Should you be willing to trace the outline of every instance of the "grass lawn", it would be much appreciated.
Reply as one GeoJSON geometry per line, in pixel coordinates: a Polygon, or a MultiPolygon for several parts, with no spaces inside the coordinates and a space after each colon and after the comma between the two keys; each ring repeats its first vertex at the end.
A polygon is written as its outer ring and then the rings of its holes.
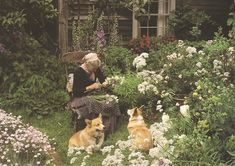
{"type": "MultiPolygon", "coordinates": [[[[68,141],[72,134],[73,134],[73,130],[71,124],[71,112],[66,111],[62,112],[56,112],[52,115],[40,118],[38,118],[35,116],[29,116],[25,110],[10,110],[12,111],[7,111],[12,113],[15,115],[21,115],[24,123],[27,123],[37,128],[41,131],[47,134],[50,138],[54,138],[56,143],[56,149],[59,154],[64,165],[69,165],[70,160],[67,156],[68,145],[68,141]]],[[[127,124],[127,122],[121,122],[118,129],[114,134],[110,135],[104,143],[104,146],[108,145],[112,145],[114,144],[119,140],[126,140],[128,136],[128,132],[126,128],[127,124]]],[[[105,156],[103,156],[101,152],[98,152],[94,154],[86,161],[87,165],[92,166],[100,166],[105,156]]],[[[75,165],[79,166],[80,164],[78,159],[78,163],[77,161],[72,165],[76,166],[75,165]]],[[[81,154],[81,160],[87,154],[83,153],[85,154],[81,154]]]]}

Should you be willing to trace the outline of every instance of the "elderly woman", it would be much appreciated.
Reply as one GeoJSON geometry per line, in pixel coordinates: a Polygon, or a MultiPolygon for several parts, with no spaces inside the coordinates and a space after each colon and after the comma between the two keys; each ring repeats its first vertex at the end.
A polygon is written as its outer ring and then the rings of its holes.
{"type": "Polygon", "coordinates": [[[90,53],[86,55],[82,59],[84,63],[79,67],[75,70],[74,75],[73,90],[72,94],[73,98],[69,104],[69,108],[73,110],[73,124],[76,131],[83,129],[85,126],[85,119],[92,119],[97,117],[100,112],[102,114],[103,122],[106,128],[105,134],[113,133],[116,128],[117,124],[118,117],[120,116],[120,111],[118,105],[115,101],[109,102],[102,101],[97,99],[98,98],[93,96],[97,94],[93,92],[100,91],[101,88],[105,88],[107,85],[104,84],[105,78],[101,70],[100,71],[101,62],[96,53],[90,53]]]}

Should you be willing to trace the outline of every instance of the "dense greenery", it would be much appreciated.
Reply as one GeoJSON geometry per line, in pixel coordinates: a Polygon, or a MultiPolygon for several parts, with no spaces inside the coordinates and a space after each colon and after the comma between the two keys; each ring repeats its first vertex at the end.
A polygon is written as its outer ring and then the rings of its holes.
{"type": "Polygon", "coordinates": [[[9,1],[1,0],[0,19],[0,94],[1,92],[0,103],[1,107],[22,107],[27,108],[29,112],[43,114],[47,114],[57,110],[63,109],[63,105],[68,99],[68,97],[64,90],[65,84],[65,78],[64,69],[58,59],[51,51],[55,50],[54,39],[52,39],[51,32],[47,31],[53,24],[57,16],[57,12],[53,5],[51,0],[41,1],[22,0],[20,1],[9,1]]]}

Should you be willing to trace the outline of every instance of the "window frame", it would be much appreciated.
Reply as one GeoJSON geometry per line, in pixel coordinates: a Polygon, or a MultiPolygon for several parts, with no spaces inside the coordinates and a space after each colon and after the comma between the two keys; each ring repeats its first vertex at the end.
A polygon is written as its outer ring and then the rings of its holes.
{"type": "Polygon", "coordinates": [[[141,26],[141,25],[140,21],[136,19],[135,14],[133,11],[133,17],[132,20],[133,20],[132,25],[132,37],[135,38],[141,36],[141,29],[147,29],[147,31],[146,35],[149,35],[149,30],[152,29],[156,29],[156,35],[153,36],[163,36],[168,33],[167,32],[168,19],[171,11],[175,10],[176,2],[176,0],[152,0],[151,4],[152,2],[156,3],[157,1],[158,5],[157,12],[153,13],[148,13],[141,15],[143,16],[147,16],[148,18],[147,23],[148,21],[147,26],[141,26]],[[156,26],[149,26],[150,19],[150,16],[156,16],[157,18],[156,26]]]}

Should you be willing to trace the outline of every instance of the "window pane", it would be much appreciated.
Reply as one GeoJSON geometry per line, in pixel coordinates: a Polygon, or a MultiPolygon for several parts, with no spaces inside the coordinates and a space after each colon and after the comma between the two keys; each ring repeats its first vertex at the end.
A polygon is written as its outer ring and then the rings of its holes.
{"type": "Polygon", "coordinates": [[[151,16],[149,22],[149,26],[155,26],[156,28],[157,24],[157,16],[151,16]]]}
{"type": "Polygon", "coordinates": [[[141,37],[146,36],[147,36],[147,29],[145,28],[141,28],[141,37]]]}
{"type": "Polygon", "coordinates": [[[153,14],[157,14],[158,12],[158,2],[151,2],[150,9],[150,13],[153,14]]]}
{"type": "Polygon", "coordinates": [[[157,29],[156,28],[153,28],[149,29],[149,35],[152,36],[156,36],[157,34],[157,29]]]}
{"type": "Polygon", "coordinates": [[[148,20],[148,16],[141,16],[139,20],[140,20],[140,26],[142,27],[146,27],[147,25],[148,20]]]}

